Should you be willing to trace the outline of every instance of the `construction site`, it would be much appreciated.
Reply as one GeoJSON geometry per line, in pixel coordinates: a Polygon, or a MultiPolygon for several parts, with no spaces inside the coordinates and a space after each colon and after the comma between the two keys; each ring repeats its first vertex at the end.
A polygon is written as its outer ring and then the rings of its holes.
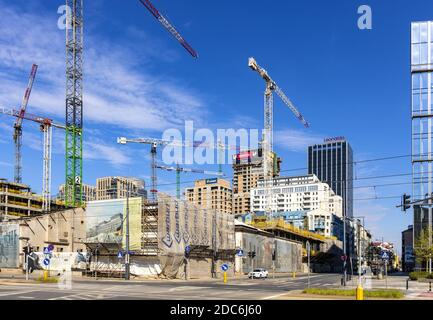
{"type": "MultiPolygon", "coordinates": [[[[56,253],[69,252],[86,258],[70,263],[70,268],[91,276],[185,278],[222,277],[221,265],[229,265],[228,274],[247,273],[255,266],[272,268],[278,272],[305,272],[306,247],[311,248],[313,255],[318,252],[328,252],[331,247],[341,248],[341,242],[334,237],[327,237],[311,231],[303,230],[283,221],[271,218],[272,200],[270,195],[266,196],[264,207],[264,219],[243,223],[235,219],[236,215],[251,212],[251,190],[259,185],[268,186],[280,175],[282,161],[273,150],[273,97],[275,93],[305,128],[310,127],[308,122],[262,66],[251,56],[245,64],[264,81],[264,129],[259,148],[244,150],[239,146],[228,145],[220,141],[214,144],[205,144],[199,141],[182,141],[143,137],[132,138],[118,137],[117,144],[124,145],[130,144],[150,146],[149,164],[150,170],[148,189],[138,179],[134,182],[124,177],[99,178],[96,187],[84,184],[83,176],[87,167],[83,163],[83,143],[85,112],[83,77],[86,73],[82,62],[85,55],[84,36],[84,0],[67,0],[66,5],[71,9],[66,19],[65,118],[63,123],[57,123],[48,117],[28,113],[27,108],[39,65],[32,65],[27,87],[19,110],[0,107],[0,114],[15,119],[13,138],[15,149],[14,182],[0,180],[0,226],[6,235],[13,229],[20,239],[18,243],[12,241],[8,250],[9,262],[0,266],[4,268],[24,268],[27,257],[21,249],[27,247],[40,256],[45,247],[53,245],[56,253]],[[160,150],[167,146],[209,149],[225,152],[229,150],[239,150],[233,158],[233,177],[231,186],[219,164],[218,172],[176,165],[166,165],[158,160],[160,150]],[[23,184],[22,145],[23,128],[26,123],[37,123],[43,136],[43,174],[41,195],[33,193],[28,185],[23,184]],[[64,147],[65,179],[56,198],[52,193],[52,128],[65,134],[64,147]],[[169,195],[159,191],[157,170],[176,173],[176,195],[169,195]],[[181,175],[187,173],[206,175],[210,178],[197,181],[193,187],[182,191],[181,175]],[[240,255],[241,251],[255,252],[248,257],[240,255]]],[[[176,29],[155,7],[149,0],[140,0],[141,4],[180,44],[192,58],[198,59],[198,54],[176,29]]],[[[334,258],[342,254],[337,249],[334,258]]],[[[47,268],[40,264],[39,269],[47,268]]]]}

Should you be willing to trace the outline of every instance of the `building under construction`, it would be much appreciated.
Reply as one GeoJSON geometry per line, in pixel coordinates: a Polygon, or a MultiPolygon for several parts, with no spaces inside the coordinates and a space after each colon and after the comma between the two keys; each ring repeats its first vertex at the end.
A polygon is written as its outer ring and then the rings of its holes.
{"type": "Polygon", "coordinates": [[[216,277],[221,273],[220,264],[227,263],[233,265],[235,253],[234,234],[234,218],[231,214],[197,206],[187,201],[177,199],[163,194],[158,194],[158,202],[150,202],[143,198],[118,199],[89,202],[86,209],[87,221],[87,233],[84,242],[93,258],[89,269],[101,276],[123,276],[125,268],[125,235],[124,214],[128,211],[129,219],[130,270],[132,276],[149,276],[173,278],[206,277],[216,277]],[[113,227],[114,219],[120,213],[121,217],[117,221],[118,225],[113,227]],[[96,235],[95,229],[102,230],[96,235]]]}
{"type": "MultiPolygon", "coordinates": [[[[0,179],[0,220],[15,219],[25,217],[30,217],[40,215],[44,213],[43,206],[43,197],[34,193],[28,185],[17,183],[8,182],[6,179],[0,179]]],[[[53,203],[51,205],[51,210],[55,211],[64,208],[61,204],[53,203]]]]}
{"type": "MultiPolygon", "coordinates": [[[[263,179],[263,158],[262,149],[257,149],[255,150],[250,150],[239,153],[233,156],[233,162],[232,166],[233,170],[233,214],[242,214],[250,212],[250,207],[251,197],[250,193],[251,189],[257,187],[258,180],[263,179]]],[[[273,163],[272,173],[273,171],[273,177],[279,176],[281,163],[281,159],[274,153],[272,153],[273,163]]]]}

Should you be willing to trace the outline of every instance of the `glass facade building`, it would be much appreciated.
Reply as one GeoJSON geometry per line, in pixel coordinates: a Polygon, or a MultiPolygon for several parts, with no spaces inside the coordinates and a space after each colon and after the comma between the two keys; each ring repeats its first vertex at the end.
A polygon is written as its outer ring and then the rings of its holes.
{"type": "MultiPolygon", "coordinates": [[[[426,198],[426,195],[431,195],[433,191],[432,186],[432,150],[433,102],[432,98],[433,86],[433,21],[425,21],[411,23],[411,108],[412,130],[412,200],[418,200],[426,198]]],[[[414,238],[418,237],[421,230],[431,225],[431,210],[426,206],[422,208],[419,206],[414,206],[414,238]]]]}
{"type": "Polygon", "coordinates": [[[327,139],[324,144],[313,145],[308,147],[308,174],[315,174],[321,182],[327,183],[334,192],[343,198],[343,215],[349,217],[353,217],[353,152],[351,147],[348,142],[343,138],[337,139],[327,139]]]}

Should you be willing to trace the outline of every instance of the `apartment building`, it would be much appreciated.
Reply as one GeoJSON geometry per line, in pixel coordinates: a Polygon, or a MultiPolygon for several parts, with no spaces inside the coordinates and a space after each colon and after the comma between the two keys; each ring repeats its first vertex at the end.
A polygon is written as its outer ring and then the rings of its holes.
{"type": "Polygon", "coordinates": [[[147,193],[145,189],[145,184],[143,180],[138,178],[130,177],[120,177],[115,176],[111,177],[106,177],[98,178],[96,182],[96,200],[104,200],[126,198],[129,190],[129,197],[147,197],[147,193]]]}
{"type": "Polygon", "coordinates": [[[332,189],[327,184],[320,181],[314,174],[309,174],[311,175],[274,178],[271,185],[265,187],[263,180],[258,181],[257,187],[251,189],[251,204],[250,209],[252,212],[265,211],[268,205],[271,212],[302,211],[309,211],[319,209],[326,210],[341,218],[343,214],[343,201],[341,196],[336,195],[332,189]]]}
{"type": "Polygon", "coordinates": [[[195,181],[194,188],[186,188],[185,195],[187,201],[206,208],[216,209],[220,212],[228,213],[232,214],[232,190],[230,186],[230,182],[226,180],[218,178],[212,178],[210,179],[204,179],[195,181]]]}
{"type": "MultiPolygon", "coordinates": [[[[82,187],[82,191],[83,201],[87,202],[96,200],[96,187],[91,185],[83,184],[82,187]]],[[[65,197],[65,184],[63,184],[59,186],[59,188],[57,198],[59,200],[64,201],[65,197]]]]}

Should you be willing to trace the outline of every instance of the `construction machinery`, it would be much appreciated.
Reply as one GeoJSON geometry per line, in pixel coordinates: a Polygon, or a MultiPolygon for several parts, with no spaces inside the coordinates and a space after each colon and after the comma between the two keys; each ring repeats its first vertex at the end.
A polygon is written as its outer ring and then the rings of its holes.
{"type": "Polygon", "coordinates": [[[21,125],[23,120],[26,120],[38,123],[40,125],[40,129],[43,134],[43,185],[42,189],[43,203],[42,208],[44,212],[49,212],[51,203],[51,164],[52,142],[52,127],[54,127],[62,129],[66,129],[66,127],[62,125],[55,123],[50,119],[43,117],[27,113],[23,114],[20,108],[20,111],[14,110],[15,109],[0,108],[0,114],[3,114],[15,117],[18,119],[21,119],[21,125]]]}
{"type": "Polygon", "coordinates": [[[175,171],[176,173],[176,191],[177,199],[180,199],[180,173],[183,172],[187,173],[186,172],[202,174],[210,175],[215,176],[221,176],[225,175],[221,172],[216,172],[197,169],[189,168],[184,168],[180,167],[177,163],[176,167],[157,165],[155,166],[156,168],[168,171],[175,171]]]}
{"type": "MultiPolygon", "coordinates": [[[[281,99],[291,110],[306,128],[308,128],[309,124],[291,101],[278,86],[274,80],[270,76],[267,71],[257,64],[256,60],[251,56],[248,61],[248,65],[252,70],[257,72],[265,81],[266,85],[264,95],[264,129],[262,145],[264,162],[263,160],[263,168],[265,185],[267,185],[274,175],[273,168],[273,159],[274,155],[273,150],[273,92],[276,92],[281,99]]],[[[268,199],[268,202],[266,213],[270,214],[270,204],[268,199]]]]}
{"type": "Polygon", "coordinates": [[[14,124],[14,131],[13,138],[15,146],[15,162],[14,181],[17,183],[22,183],[22,165],[21,160],[22,156],[21,152],[22,144],[22,125],[28,103],[37,71],[39,65],[33,64],[31,70],[28,83],[21,105],[20,110],[17,116],[16,120],[14,124]]]}
{"type": "Polygon", "coordinates": [[[195,58],[199,57],[197,53],[188,43],[180,34],[170,22],[161,14],[149,0],[140,0],[140,1],[149,11],[163,26],[169,33],[171,33],[176,40],[195,58]]]}
{"type": "Polygon", "coordinates": [[[70,14],[66,14],[66,100],[66,120],[65,125],[66,129],[65,148],[66,167],[65,182],[65,205],[71,207],[83,206],[82,185],[82,176],[83,170],[82,166],[83,122],[83,0],[66,0],[66,4],[70,9],[70,14]]]}

